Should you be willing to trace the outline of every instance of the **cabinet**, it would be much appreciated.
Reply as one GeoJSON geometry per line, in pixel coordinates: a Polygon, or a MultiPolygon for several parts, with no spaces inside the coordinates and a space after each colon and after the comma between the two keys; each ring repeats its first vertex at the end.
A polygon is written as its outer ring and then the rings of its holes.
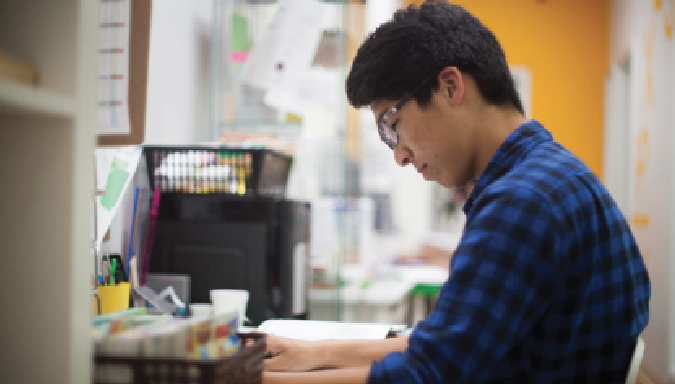
{"type": "Polygon", "coordinates": [[[0,366],[0,381],[18,383],[90,383],[91,351],[88,332],[91,310],[91,271],[94,263],[91,255],[93,191],[93,155],[95,143],[96,111],[96,61],[98,2],[86,0],[3,0],[0,4],[0,49],[34,67],[38,74],[38,84],[35,88],[0,79],[0,218],[2,222],[0,236],[2,266],[0,270],[2,314],[0,322],[0,338],[3,350],[0,366]]]}

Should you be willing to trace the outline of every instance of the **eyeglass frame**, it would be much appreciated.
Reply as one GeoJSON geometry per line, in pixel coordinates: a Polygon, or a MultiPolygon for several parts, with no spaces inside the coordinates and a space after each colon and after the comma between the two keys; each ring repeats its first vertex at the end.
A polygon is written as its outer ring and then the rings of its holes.
{"type": "Polygon", "coordinates": [[[417,88],[407,94],[393,107],[379,118],[377,126],[378,132],[381,140],[393,150],[398,144],[398,134],[394,128],[387,123],[393,116],[397,112],[418,92],[426,85],[433,76],[423,81],[417,88]],[[389,138],[385,132],[383,127],[386,127],[392,134],[394,140],[389,139],[389,138]]]}

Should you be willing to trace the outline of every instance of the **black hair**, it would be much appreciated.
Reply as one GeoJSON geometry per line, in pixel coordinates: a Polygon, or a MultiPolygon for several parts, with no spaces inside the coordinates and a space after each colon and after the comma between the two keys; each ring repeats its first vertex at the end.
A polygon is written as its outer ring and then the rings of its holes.
{"type": "Polygon", "coordinates": [[[429,0],[420,5],[411,5],[395,12],[391,20],[381,25],[367,37],[358,50],[346,81],[346,92],[349,103],[356,108],[367,106],[374,101],[384,99],[395,100],[412,91],[430,77],[429,82],[414,96],[421,108],[429,105],[432,93],[439,88],[437,76],[444,67],[455,66],[462,72],[473,77],[482,96],[488,103],[501,106],[512,106],[525,114],[507,63],[505,55],[495,35],[474,16],[460,6],[441,0],[429,0]]]}

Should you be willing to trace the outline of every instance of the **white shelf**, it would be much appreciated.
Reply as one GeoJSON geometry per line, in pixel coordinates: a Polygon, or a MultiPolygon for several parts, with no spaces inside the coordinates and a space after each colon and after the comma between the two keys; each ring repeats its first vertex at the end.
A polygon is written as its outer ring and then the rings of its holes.
{"type": "Polygon", "coordinates": [[[4,79],[0,80],[0,174],[11,188],[0,188],[0,209],[3,223],[11,223],[10,231],[0,231],[3,261],[12,267],[0,269],[0,280],[12,291],[0,294],[3,307],[0,340],[9,353],[3,355],[0,364],[0,381],[11,383],[62,383],[87,384],[92,382],[92,348],[88,330],[91,320],[93,258],[91,252],[92,193],[94,186],[93,157],[96,140],[97,44],[99,1],[85,0],[0,0],[0,49],[27,63],[39,73],[40,85],[36,87],[4,79]]]}
{"type": "Polygon", "coordinates": [[[0,80],[0,111],[21,112],[25,112],[66,117],[70,117],[74,116],[75,110],[75,103],[73,99],[68,97],[39,88],[34,88],[3,80],[0,80]]]}

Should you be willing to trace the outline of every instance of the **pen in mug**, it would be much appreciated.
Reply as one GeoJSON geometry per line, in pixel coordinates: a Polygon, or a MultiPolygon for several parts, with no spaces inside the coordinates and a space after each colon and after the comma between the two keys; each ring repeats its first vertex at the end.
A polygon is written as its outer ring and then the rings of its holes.
{"type": "Polygon", "coordinates": [[[110,279],[110,285],[113,286],[115,285],[115,281],[116,263],[117,259],[113,258],[111,262],[110,279]]]}
{"type": "Polygon", "coordinates": [[[103,279],[107,281],[107,279],[109,275],[109,268],[108,261],[105,259],[103,259],[102,262],[102,269],[101,267],[102,275],[103,279]]]}

